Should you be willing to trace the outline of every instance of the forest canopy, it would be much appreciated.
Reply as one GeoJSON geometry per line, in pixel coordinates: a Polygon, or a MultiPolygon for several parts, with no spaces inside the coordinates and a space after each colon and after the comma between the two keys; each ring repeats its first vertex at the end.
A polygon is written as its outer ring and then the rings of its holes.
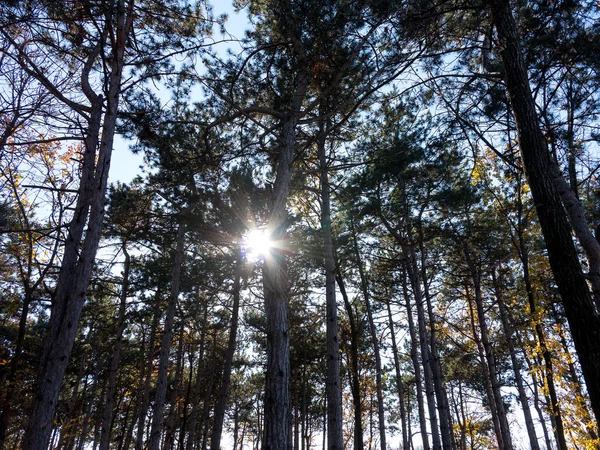
{"type": "Polygon", "coordinates": [[[3,0],[0,9],[0,448],[32,450],[378,449],[431,450],[600,449],[600,122],[600,5],[595,1],[418,0],[238,0],[229,5],[203,0],[3,0]],[[110,178],[116,166],[132,175],[126,182],[110,178]],[[144,160],[139,169],[126,158],[130,150],[144,160]]]}

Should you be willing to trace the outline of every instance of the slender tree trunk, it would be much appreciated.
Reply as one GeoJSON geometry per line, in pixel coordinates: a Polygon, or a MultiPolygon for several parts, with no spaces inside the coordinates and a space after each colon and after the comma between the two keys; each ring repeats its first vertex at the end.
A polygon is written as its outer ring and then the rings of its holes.
{"type": "Polygon", "coordinates": [[[123,333],[126,326],[125,319],[127,303],[127,299],[129,292],[129,277],[131,262],[130,256],[127,250],[127,244],[124,240],[121,247],[125,258],[123,269],[123,278],[115,337],[115,342],[111,361],[109,369],[109,378],[102,422],[100,445],[99,450],[108,450],[110,442],[110,426],[113,415],[114,399],[121,350],[123,333]]]}
{"type": "Polygon", "coordinates": [[[159,363],[153,409],[152,422],[148,446],[148,450],[159,450],[161,439],[161,434],[163,425],[164,405],[166,397],[167,385],[167,377],[169,362],[169,355],[172,343],[173,327],[175,315],[180,289],[181,272],[183,263],[186,226],[181,218],[178,228],[171,280],[171,289],[160,347],[159,363]]]}
{"type": "Polygon", "coordinates": [[[411,244],[403,244],[402,249],[403,255],[407,262],[405,266],[412,288],[417,313],[418,335],[418,339],[422,361],[429,416],[429,419],[434,450],[440,450],[442,444],[439,433],[435,397],[431,359],[430,351],[428,346],[427,329],[425,318],[424,307],[425,302],[423,297],[414,248],[411,244]]]}
{"type": "Polygon", "coordinates": [[[193,450],[196,439],[197,421],[200,398],[202,382],[202,365],[204,361],[205,344],[207,331],[208,315],[208,306],[205,302],[204,307],[202,323],[202,327],[199,346],[199,354],[196,369],[196,377],[195,381],[192,408],[187,426],[188,430],[188,434],[186,444],[186,450],[193,450]]]}
{"type": "Polygon", "coordinates": [[[372,343],[375,356],[376,370],[376,387],[378,410],[379,432],[381,449],[387,449],[385,423],[384,402],[382,366],[380,351],[380,345],[375,324],[373,317],[372,308],[367,277],[363,265],[354,228],[354,224],[351,222],[351,227],[354,251],[360,277],[361,287],[366,309],[372,343]]]}
{"type": "Polygon", "coordinates": [[[538,381],[535,373],[532,373],[532,379],[534,398],[534,407],[538,415],[538,418],[543,430],[544,440],[547,449],[551,449],[552,447],[549,433],[547,428],[546,421],[543,411],[540,404],[539,399],[538,381]]]}
{"type": "Polygon", "coordinates": [[[141,406],[139,412],[138,425],[138,429],[136,437],[135,446],[135,450],[142,450],[144,446],[144,431],[146,427],[146,418],[150,401],[150,389],[154,364],[155,340],[156,342],[157,331],[160,319],[160,310],[158,306],[161,296],[160,290],[157,290],[154,301],[156,305],[150,332],[150,340],[148,349],[147,364],[145,370],[145,377],[141,399],[141,406]]]}
{"type": "Polygon", "coordinates": [[[500,449],[513,450],[512,441],[505,408],[498,380],[495,356],[493,349],[489,340],[489,336],[487,324],[484,313],[483,300],[481,289],[481,273],[475,265],[472,256],[468,242],[464,241],[463,245],[465,257],[473,282],[474,288],[474,297],[478,321],[481,344],[485,358],[482,362],[487,376],[489,376],[489,381],[494,400],[493,405],[495,408],[499,427],[500,435],[497,436],[500,449]]]}
{"type": "Polygon", "coordinates": [[[185,325],[183,321],[181,322],[179,334],[179,342],[176,357],[176,364],[175,375],[172,382],[173,388],[170,394],[169,411],[165,424],[165,436],[163,445],[161,446],[161,450],[172,450],[174,445],[176,428],[176,419],[178,416],[178,405],[179,393],[181,389],[181,382],[183,374],[184,342],[185,343],[184,335],[185,331],[185,325]]]}
{"type": "MultiPolygon", "coordinates": [[[[433,367],[431,353],[428,346],[427,331],[424,309],[424,300],[421,285],[417,260],[408,212],[409,206],[405,196],[403,199],[404,206],[407,211],[405,215],[407,239],[405,239],[398,230],[393,227],[381,211],[379,211],[379,217],[385,227],[396,240],[401,247],[403,256],[406,262],[405,269],[412,287],[417,312],[419,345],[421,351],[421,355],[424,375],[425,386],[433,446],[434,450],[441,449],[442,444],[438,427],[437,415],[435,399],[435,391],[433,381],[434,376],[432,368],[433,367]]],[[[450,440],[449,444],[451,449],[452,438],[447,436],[450,440]]]]}
{"type": "MultiPolygon", "coordinates": [[[[410,299],[408,292],[406,268],[405,267],[403,285],[403,293],[405,300],[406,307],[411,349],[410,350],[410,354],[415,374],[416,393],[421,437],[423,444],[423,450],[429,450],[430,448],[426,424],[426,419],[424,405],[423,390],[421,367],[418,356],[418,340],[414,322],[413,314],[410,299]]],[[[409,263],[405,262],[405,266],[409,263]]]]}
{"type": "MultiPolygon", "coordinates": [[[[523,160],[548,252],[549,261],[561,296],[590,397],[597,423],[600,419],[600,327],[600,317],[586,283],[571,235],[571,228],[564,214],[560,195],[566,196],[572,192],[550,159],[545,138],[539,126],[535,104],[529,84],[527,72],[520,46],[519,34],[509,0],[492,0],[490,4],[493,21],[497,30],[500,43],[500,52],[505,69],[507,88],[515,116],[523,160]],[[560,188],[561,184],[567,185],[567,189],[560,188]]],[[[597,263],[595,253],[589,248],[599,245],[595,238],[584,239],[580,229],[578,235],[590,263],[590,277],[594,280],[598,274],[594,267],[597,263]]],[[[570,214],[571,222],[577,230],[581,221],[585,222],[585,216],[579,217],[575,214],[570,214]]],[[[579,204],[575,202],[565,202],[565,206],[569,212],[579,204]]]]}
{"type": "Polygon", "coordinates": [[[228,344],[224,361],[223,374],[219,396],[214,411],[213,425],[211,437],[211,450],[219,450],[221,445],[221,438],[227,403],[229,399],[231,374],[237,341],[238,317],[239,317],[240,299],[241,281],[243,265],[243,257],[240,250],[237,253],[233,286],[232,291],[233,300],[231,321],[228,344]]]}
{"type": "Polygon", "coordinates": [[[399,403],[402,434],[402,450],[409,450],[409,444],[407,430],[407,420],[405,400],[405,388],[400,369],[400,365],[395,330],[395,325],[393,319],[390,303],[388,300],[387,305],[387,309],[389,326],[392,343],[392,348],[396,378],[396,388],[398,392],[399,403]]]}
{"type": "Polygon", "coordinates": [[[575,134],[574,130],[575,124],[575,108],[573,96],[574,94],[573,83],[572,79],[567,81],[568,87],[567,100],[567,163],[569,183],[570,189],[577,200],[579,200],[577,173],[576,163],[577,149],[575,145],[575,134]]]}
{"type": "MultiPolygon", "coordinates": [[[[445,387],[438,349],[436,330],[436,326],[429,289],[429,285],[426,266],[426,255],[422,230],[420,226],[419,231],[419,242],[421,258],[421,278],[423,286],[423,292],[426,303],[429,323],[430,337],[429,335],[430,353],[430,357],[434,386],[437,402],[440,420],[440,428],[443,450],[449,450],[456,449],[456,443],[453,434],[452,418],[447,395],[445,387]]],[[[414,247],[410,247],[411,259],[415,260],[414,265],[416,264],[416,258],[414,247]]],[[[407,233],[409,241],[413,242],[413,237],[410,228],[407,233]]],[[[419,224],[421,224],[420,217],[419,224]]]]}
{"type": "Polygon", "coordinates": [[[541,353],[543,357],[544,365],[543,373],[547,388],[546,390],[550,399],[548,406],[551,416],[551,421],[553,425],[553,429],[559,450],[564,450],[567,448],[561,412],[557,397],[554,379],[554,372],[552,356],[546,344],[545,333],[542,326],[542,313],[537,306],[537,302],[531,280],[529,269],[529,250],[525,238],[525,227],[523,215],[523,204],[521,195],[520,180],[517,189],[517,208],[518,214],[517,231],[517,248],[522,266],[523,276],[530,313],[533,322],[535,333],[541,353]]]}
{"type": "Polygon", "coordinates": [[[548,407],[550,411],[555,436],[559,450],[567,450],[567,447],[561,411],[556,390],[554,378],[554,366],[551,353],[546,343],[546,339],[541,320],[541,316],[542,312],[538,310],[537,303],[531,282],[529,271],[529,263],[528,250],[525,244],[522,233],[519,231],[519,236],[520,252],[523,270],[523,277],[525,284],[530,312],[532,318],[537,339],[540,350],[544,363],[543,371],[548,395],[550,400],[548,407]]]}
{"type": "Polygon", "coordinates": [[[472,296],[467,287],[465,287],[466,294],[469,310],[469,317],[474,340],[477,347],[480,362],[484,376],[484,383],[485,391],[489,406],[495,433],[497,439],[498,447],[500,450],[504,449],[503,437],[497,410],[496,406],[496,402],[491,384],[491,380],[490,369],[486,361],[484,346],[483,345],[480,338],[475,321],[475,310],[473,306],[473,301],[472,296]]]}
{"type": "Polygon", "coordinates": [[[185,450],[185,439],[188,427],[188,418],[189,420],[188,412],[189,406],[192,401],[192,388],[194,376],[194,370],[193,372],[194,362],[194,350],[190,344],[189,355],[189,369],[185,399],[183,409],[182,420],[179,428],[178,445],[178,450],[185,450]]]}
{"type": "Polygon", "coordinates": [[[359,370],[359,354],[358,345],[360,331],[357,326],[354,312],[347,293],[338,264],[336,264],[337,272],[336,278],[344,303],[349,322],[351,337],[350,335],[351,344],[350,363],[351,389],[353,402],[354,424],[354,431],[353,435],[354,441],[354,450],[363,450],[363,441],[364,437],[362,421],[362,411],[361,394],[359,370]]]}
{"type": "Polygon", "coordinates": [[[326,308],[327,371],[326,393],[327,397],[327,417],[328,423],[327,448],[331,450],[343,450],[342,415],[342,391],[340,373],[340,358],[337,307],[335,291],[335,268],[333,244],[331,225],[331,209],[330,188],[328,176],[328,166],[326,152],[326,131],[322,119],[320,123],[318,146],[318,150],[320,165],[321,202],[321,223],[324,243],[323,251],[325,274],[326,308]]]}
{"type": "MultiPolygon", "coordinates": [[[[89,425],[91,419],[92,413],[92,408],[87,408],[84,418],[82,422],[82,427],[81,432],[78,438],[77,450],[83,450],[84,446],[86,442],[89,425]]],[[[92,386],[91,388],[90,399],[94,399],[97,391],[98,383],[97,379],[93,378],[92,386]]],[[[86,388],[87,386],[87,377],[86,379],[86,388]]]]}
{"type": "Polygon", "coordinates": [[[505,337],[508,347],[518,392],[521,405],[525,419],[525,423],[530,443],[531,450],[540,450],[534,424],[529,405],[529,400],[526,394],[524,385],[521,374],[521,365],[518,360],[513,338],[513,333],[509,321],[508,314],[502,293],[501,284],[496,274],[496,270],[494,268],[492,275],[496,300],[499,308],[501,320],[505,337]]]}
{"type": "MultiPolygon", "coordinates": [[[[10,420],[11,416],[16,384],[16,377],[22,355],[22,351],[25,338],[28,313],[32,298],[33,292],[26,284],[24,294],[20,320],[14,354],[11,359],[8,377],[4,380],[6,391],[5,395],[0,407],[0,448],[4,448],[8,428],[10,424],[10,420]]],[[[28,250],[33,254],[32,249],[28,250]]]]}
{"type": "MultiPolygon", "coordinates": [[[[202,432],[200,436],[200,450],[206,450],[209,432],[211,403],[211,398],[213,395],[213,391],[215,383],[215,375],[219,375],[213,370],[209,371],[208,381],[205,386],[202,415],[202,432]]],[[[211,352],[212,360],[216,357],[217,337],[216,331],[212,336],[212,348],[211,352]]]]}

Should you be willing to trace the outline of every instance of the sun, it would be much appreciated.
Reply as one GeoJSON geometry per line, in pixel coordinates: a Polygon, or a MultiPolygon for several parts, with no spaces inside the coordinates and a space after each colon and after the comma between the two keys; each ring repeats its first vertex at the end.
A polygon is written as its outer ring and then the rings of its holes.
{"type": "Polygon", "coordinates": [[[263,229],[253,229],[246,233],[243,239],[243,243],[242,244],[246,259],[252,262],[256,262],[263,259],[269,255],[272,244],[269,234],[263,229]]]}

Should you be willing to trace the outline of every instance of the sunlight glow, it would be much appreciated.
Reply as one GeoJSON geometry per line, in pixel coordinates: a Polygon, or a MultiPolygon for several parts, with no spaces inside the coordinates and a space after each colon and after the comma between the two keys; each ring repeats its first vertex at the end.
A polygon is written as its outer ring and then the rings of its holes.
{"type": "Polygon", "coordinates": [[[263,259],[269,255],[272,244],[270,237],[264,229],[255,229],[250,231],[244,236],[243,243],[243,249],[246,259],[251,262],[256,262],[263,259]]]}

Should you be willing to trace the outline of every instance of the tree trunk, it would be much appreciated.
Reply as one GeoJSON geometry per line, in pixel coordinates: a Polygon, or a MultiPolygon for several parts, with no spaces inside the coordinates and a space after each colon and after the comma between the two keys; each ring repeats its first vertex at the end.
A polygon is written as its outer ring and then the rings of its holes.
{"type": "Polygon", "coordinates": [[[490,342],[487,324],[484,313],[483,299],[481,289],[481,273],[472,258],[472,255],[467,240],[463,244],[465,258],[473,281],[474,289],[474,298],[475,302],[481,342],[485,358],[482,364],[486,373],[489,377],[489,381],[494,399],[494,403],[489,406],[495,406],[499,427],[500,435],[497,436],[500,449],[513,450],[512,439],[497,374],[495,355],[490,342]]]}
{"type": "MultiPolygon", "coordinates": [[[[56,290],[53,300],[49,331],[45,339],[44,351],[39,367],[34,401],[30,412],[22,450],[44,450],[48,447],[52,429],[53,418],[64,374],[69,361],[99,242],[104,214],[104,203],[113,145],[126,43],[132,24],[132,0],[128,10],[121,0],[117,9],[116,40],[110,68],[110,76],[106,101],[107,105],[101,132],[103,97],[88,91],[91,108],[85,139],[79,194],[65,244],[65,248],[56,290]]],[[[89,80],[84,76],[90,72],[83,71],[82,84],[89,89],[89,80]]],[[[98,55],[93,53],[85,65],[91,67],[98,55]]]]}
{"type": "Polygon", "coordinates": [[[397,344],[394,323],[390,303],[388,300],[387,305],[387,309],[389,326],[392,343],[392,348],[396,378],[396,386],[398,393],[399,403],[402,434],[402,450],[409,450],[409,437],[407,431],[407,420],[405,400],[405,387],[401,375],[397,344]]]}
{"type": "Polygon", "coordinates": [[[424,302],[414,248],[411,243],[402,245],[402,253],[406,261],[406,269],[412,288],[417,312],[418,336],[419,347],[421,352],[425,386],[433,446],[433,450],[438,450],[442,448],[438,426],[432,368],[430,351],[428,346],[427,331],[424,309],[424,302]]]}
{"type": "MultiPolygon", "coordinates": [[[[382,212],[380,210],[378,215],[383,224],[401,247],[403,257],[405,261],[405,270],[411,285],[417,311],[418,329],[418,339],[422,362],[429,415],[429,419],[434,450],[442,449],[442,443],[440,437],[438,426],[435,398],[436,393],[432,381],[434,377],[432,359],[430,350],[428,346],[427,331],[423,304],[424,302],[421,285],[417,260],[408,212],[405,215],[407,239],[403,237],[398,230],[393,227],[382,212]]],[[[403,194],[403,201],[405,209],[408,211],[409,206],[403,194]]],[[[447,448],[452,449],[452,438],[447,435],[446,436],[450,441],[447,448]]],[[[415,366],[415,375],[417,369],[415,366]]],[[[439,381],[441,388],[441,379],[439,381]]],[[[439,376],[441,377],[441,370],[439,376]]]]}
{"type": "Polygon", "coordinates": [[[183,321],[181,322],[179,334],[179,342],[176,357],[176,364],[175,375],[172,382],[173,388],[170,394],[169,411],[165,424],[165,438],[161,450],[172,450],[174,445],[176,428],[176,418],[178,418],[178,405],[179,393],[181,389],[181,382],[183,375],[184,342],[185,326],[183,321]]]}
{"type": "Polygon", "coordinates": [[[150,340],[148,349],[147,364],[145,370],[145,378],[141,398],[141,406],[139,411],[138,428],[135,444],[135,450],[142,450],[144,447],[144,431],[146,427],[146,417],[150,401],[150,390],[154,364],[153,361],[155,349],[155,344],[160,318],[160,310],[158,305],[160,300],[161,294],[160,290],[157,290],[154,301],[156,305],[150,332],[150,340]]]}
{"type": "Polygon", "coordinates": [[[360,332],[357,326],[354,312],[346,291],[344,283],[338,264],[336,264],[337,272],[336,277],[338,286],[343,299],[350,326],[350,337],[351,343],[350,364],[351,388],[353,404],[354,426],[354,431],[353,435],[354,441],[354,450],[363,450],[363,438],[362,411],[361,394],[359,370],[359,352],[358,348],[360,336],[359,335],[360,332]]]}
{"type": "Polygon", "coordinates": [[[199,346],[199,354],[196,369],[196,375],[191,414],[187,425],[188,433],[185,450],[193,450],[196,439],[197,422],[198,412],[202,382],[202,373],[201,369],[204,361],[205,344],[207,331],[208,313],[208,306],[205,302],[204,306],[201,335],[199,346]]]}
{"type": "Polygon", "coordinates": [[[163,422],[164,405],[166,397],[167,385],[167,377],[169,362],[169,355],[172,343],[173,327],[175,315],[180,289],[181,272],[184,258],[184,249],[186,226],[181,218],[178,228],[171,280],[171,289],[160,347],[159,363],[153,409],[152,423],[148,447],[149,450],[159,450],[160,445],[163,422]]]}
{"type": "Polygon", "coordinates": [[[360,277],[361,288],[365,304],[372,343],[375,356],[376,370],[376,386],[378,413],[380,443],[381,449],[387,449],[385,423],[384,402],[382,365],[381,360],[379,339],[373,317],[372,308],[367,277],[363,265],[354,228],[354,224],[351,222],[351,227],[354,251],[360,277]]]}
{"type": "Polygon", "coordinates": [[[325,274],[326,308],[327,371],[326,393],[327,397],[327,448],[331,450],[343,450],[342,415],[342,391],[340,373],[340,358],[337,307],[335,289],[335,269],[332,232],[331,227],[331,204],[326,151],[326,134],[325,127],[321,119],[319,132],[318,147],[320,166],[321,201],[321,223],[324,243],[323,251],[325,274]]]}
{"type": "Polygon", "coordinates": [[[131,262],[130,256],[126,248],[127,243],[123,242],[121,247],[125,258],[123,270],[123,278],[115,337],[115,342],[111,362],[109,369],[109,378],[102,422],[100,445],[99,450],[108,450],[110,442],[110,426],[113,415],[114,399],[122,342],[123,333],[126,327],[125,318],[129,288],[129,277],[131,262]]]}
{"type": "Polygon", "coordinates": [[[520,248],[519,248],[523,271],[523,275],[531,317],[533,321],[536,335],[539,347],[544,363],[543,371],[546,384],[546,388],[550,401],[548,405],[550,412],[555,436],[559,450],[567,450],[564,428],[554,380],[554,366],[551,353],[546,343],[546,339],[541,320],[541,316],[542,312],[538,310],[537,304],[532,285],[529,272],[529,261],[528,250],[523,237],[523,234],[520,229],[518,236],[520,248]]]}
{"type": "Polygon", "coordinates": [[[484,377],[484,387],[489,406],[495,433],[497,439],[498,449],[504,449],[503,435],[498,415],[498,411],[496,406],[496,402],[492,387],[490,369],[487,363],[483,344],[477,330],[477,327],[475,321],[475,310],[473,307],[473,301],[472,296],[467,287],[465,285],[465,292],[469,309],[469,317],[474,340],[477,346],[479,358],[484,377]]]}
{"type": "Polygon", "coordinates": [[[558,328],[558,333],[564,355],[565,355],[569,370],[569,374],[577,395],[577,400],[579,404],[580,415],[590,439],[594,440],[598,439],[598,434],[593,425],[590,425],[593,423],[586,400],[586,396],[583,392],[579,375],[575,367],[567,339],[565,335],[564,325],[563,324],[564,320],[555,309],[555,304],[550,304],[551,312],[554,319],[560,326],[558,328]]]}
{"type": "MultiPolygon", "coordinates": [[[[452,418],[449,405],[447,394],[445,387],[438,349],[436,330],[436,326],[429,289],[429,284],[427,276],[426,261],[426,256],[422,228],[419,226],[419,243],[421,258],[421,269],[420,273],[423,286],[423,293],[426,302],[430,334],[429,338],[430,348],[430,357],[433,380],[440,420],[440,428],[443,450],[449,450],[456,449],[456,443],[453,434],[452,418]]],[[[414,247],[411,246],[411,259],[415,260],[414,265],[416,264],[416,257],[414,247]]],[[[410,242],[413,242],[412,230],[408,229],[408,238],[410,242]]],[[[421,225],[420,216],[419,223],[421,225]]]]}
{"type": "Polygon", "coordinates": [[[213,427],[211,437],[211,450],[220,450],[221,438],[227,403],[229,399],[231,375],[237,340],[238,319],[239,315],[241,282],[243,263],[243,258],[241,251],[237,251],[234,279],[232,290],[233,300],[231,321],[228,344],[224,361],[223,372],[219,396],[214,410],[213,427]]]}
{"type": "MultiPolygon", "coordinates": [[[[561,183],[568,185],[556,170],[549,156],[545,138],[539,126],[535,104],[529,84],[527,72],[521,51],[517,26],[508,0],[494,0],[490,3],[493,22],[497,29],[507,86],[516,121],[522,156],[548,252],[549,261],[561,296],[590,397],[597,424],[600,420],[600,330],[600,318],[584,277],[574,244],[571,237],[571,228],[565,216],[559,193],[555,183],[561,183]]],[[[593,266],[593,253],[585,251],[591,266],[593,266]]],[[[571,214],[572,224],[578,223],[571,214]]],[[[582,241],[583,248],[589,247],[582,241]]],[[[565,204],[568,209],[573,205],[565,204]]],[[[592,278],[597,274],[591,273],[592,278]]]]}
{"type": "MultiPolygon", "coordinates": [[[[264,406],[264,437],[262,445],[264,450],[287,450],[291,440],[290,377],[290,359],[288,309],[290,289],[285,256],[281,248],[273,247],[263,262],[263,285],[265,302],[267,345],[267,364],[264,406]]],[[[293,157],[296,141],[296,120],[293,116],[283,120],[282,137],[283,143],[280,150],[276,177],[272,194],[272,203],[268,227],[271,239],[280,242],[284,241],[287,222],[287,200],[290,188],[293,157]]]]}
{"type": "MultiPolygon", "coordinates": [[[[418,356],[418,340],[414,322],[413,314],[408,289],[407,271],[405,267],[403,284],[402,285],[407,313],[407,318],[409,330],[410,342],[410,354],[415,374],[415,379],[420,430],[424,450],[429,450],[430,448],[425,416],[422,379],[421,367],[418,356]]],[[[408,265],[407,261],[404,266],[408,265]]]]}
{"type": "Polygon", "coordinates": [[[529,400],[526,394],[524,385],[521,374],[521,365],[518,360],[514,344],[513,335],[508,316],[509,312],[507,311],[502,293],[501,284],[496,274],[495,268],[492,272],[492,276],[494,287],[494,291],[499,310],[504,333],[508,347],[519,396],[519,400],[523,411],[526,427],[530,443],[531,450],[540,450],[540,449],[529,404],[529,400]]]}
{"type": "MultiPolygon", "coordinates": [[[[206,450],[209,431],[211,403],[211,399],[215,383],[215,376],[219,374],[214,370],[209,370],[208,383],[205,383],[205,389],[203,402],[202,419],[201,426],[202,424],[202,432],[199,439],[200,443],[199,449],[206,450]]],[[[213,361],[216,356],[217,340],[217,334],[215,330],[212,336],[212,347],[211,354],[213,361]]]]}

